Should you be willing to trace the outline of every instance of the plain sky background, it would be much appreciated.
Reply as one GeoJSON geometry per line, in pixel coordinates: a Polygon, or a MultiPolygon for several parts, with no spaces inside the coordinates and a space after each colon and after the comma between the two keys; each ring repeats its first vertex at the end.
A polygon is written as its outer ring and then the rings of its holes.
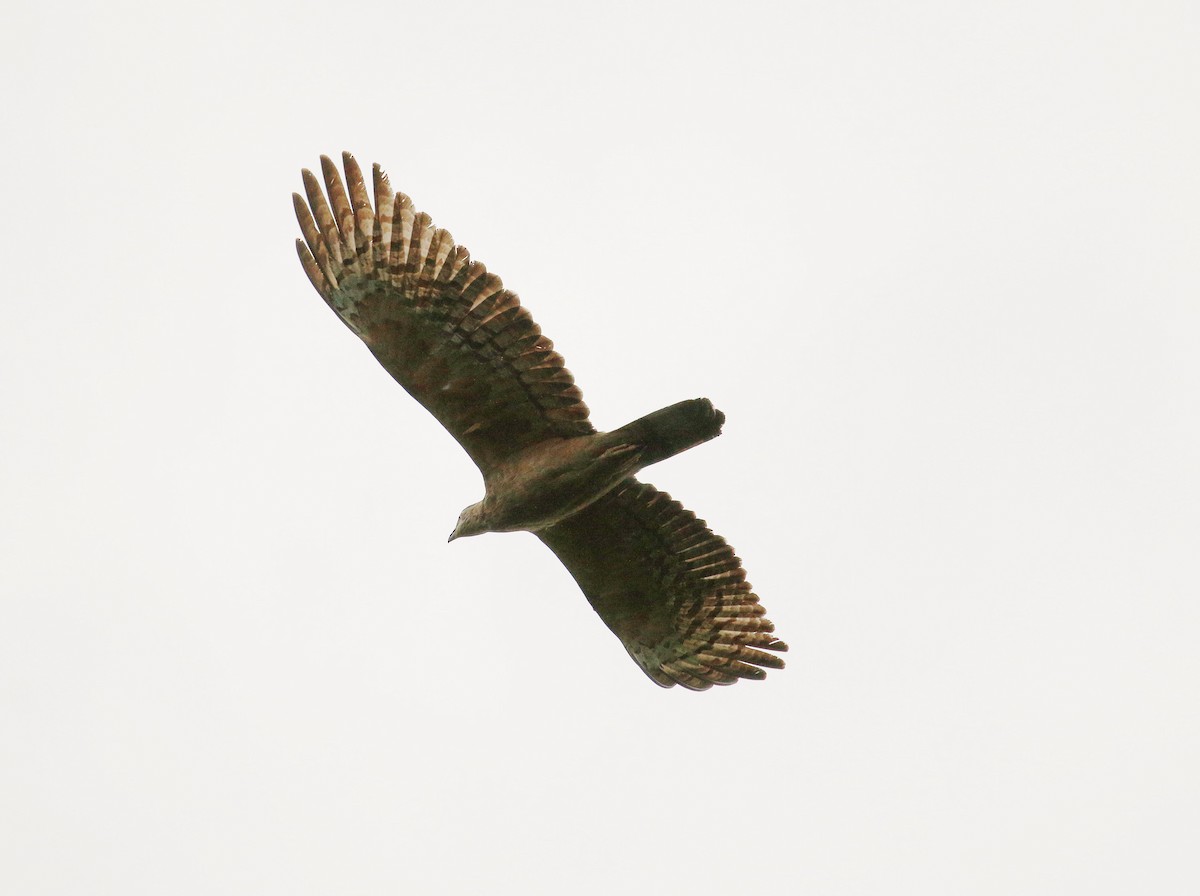
{"type": "Polygon", "coordinates": [[[1200,8],[1194,2],[454,3],[17,3],[6,4],[2,31],[4,320],[0,346],[0,889],[10,894],[647,893],[962,894],[1197,893],[1200,834],[1200,474],[1200,8]],[[295,260],[292,201],[301,168],[346,148],[387,168],[394,183],[519,293],[575,372],[601,428],[683,398],[708,395],[729,415],[724,437],[646,473],[734,544],[790,652],[785,672],[705,694],[659,690],[634,666],[553,557],[527,533],[444,543],[460,509],[482,493],[471,462],[320,302],[295,260]]]}

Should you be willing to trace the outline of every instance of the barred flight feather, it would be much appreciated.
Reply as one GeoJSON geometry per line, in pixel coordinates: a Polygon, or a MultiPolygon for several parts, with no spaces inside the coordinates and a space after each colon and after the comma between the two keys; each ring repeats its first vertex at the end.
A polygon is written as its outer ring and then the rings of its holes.
{"type": "Polygon", "coordinates": [[[303,238],[296,247],[308,278],[344,322],[365,341],[385,368],[448,429],[480,467],[498,462],[529,445],[551,437],[568,437],[594,433],[582,397],[559,356],[538,352],[535,365],[522,358],[536,343],[541,332],[513,292],[509,291],[444,230],[433,227],[429,215],[413,212],[410,198],[394,191],[378,166],[374,169],[375,206],[371,204],[360,168],[349,154],[343,155],[347,187],[329,157],[320,159],[325,192],[314,173],[302,172],[307,201],[298,194],[293,197],[303,238]],[[465,401],[462,392],[445,388],[450,380],[474,377],[481,389],[465,401]],[[496,417],[488,422],[477,419],[481,405],[491,409],[496,417]],[[419,344],[425,351],[410,351],[419,344]]]}
{"type": "Polygon", "coordinates": [[[774,630],[731,547],[682,505],[654,487],[631,479],[572,517],[536,533],[570,571],[600,617],[621,640],[631,656],[654,682],[668,687],[676,683],[695,690],[765,675],[760,667],[783,668],[783,660],[768,651],[785,652],[788,645],[769,634],[774,630]],[[723,572],[712,576],[706,556],[723,555],[723,572]],[[687,545],[703,553],[688,557],[687,545]]]}

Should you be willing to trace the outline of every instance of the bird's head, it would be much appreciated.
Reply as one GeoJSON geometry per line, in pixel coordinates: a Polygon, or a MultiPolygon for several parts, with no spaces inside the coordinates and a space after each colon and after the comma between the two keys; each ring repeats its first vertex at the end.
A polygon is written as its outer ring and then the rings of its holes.
{"type": "Polygon", "coordinates": [[[483,502],[479,502],[464,509],[460,514],[456,525],[448,540],[449,543],[458,538],[480,534],[490,531],[483,510],[483,502]]]}

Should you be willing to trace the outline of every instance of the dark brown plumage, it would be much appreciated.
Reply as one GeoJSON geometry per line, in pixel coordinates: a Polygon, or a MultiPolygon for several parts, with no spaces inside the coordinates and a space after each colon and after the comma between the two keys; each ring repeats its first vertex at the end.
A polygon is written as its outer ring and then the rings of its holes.
{"type": "Polygon", "coordinates": [[[636,471],[717,436],[725,417],[706,399],[684,400],[610,432],[597,432],[564,361],[514,294],[401,194],[394,193],[379,165],[373,166],[374,206],[355,159],[343,153],[346,182],[328,157],[320,158],[327,200],[315,175],[302,172],[307,198],[293,197],[304,240],[296,240],[300,260],[315,288],[393,377],[457,439],[485,476],[485,498],[463,511],[450,539],[492,531],[533,531],[567,567],[595,609],[650,678],[666,688],[679,683],[694,690],[765,675],[761,667],[782,668],[786,645],[776,638],[733,550],[682,505],[633,477],[636,471]]]}

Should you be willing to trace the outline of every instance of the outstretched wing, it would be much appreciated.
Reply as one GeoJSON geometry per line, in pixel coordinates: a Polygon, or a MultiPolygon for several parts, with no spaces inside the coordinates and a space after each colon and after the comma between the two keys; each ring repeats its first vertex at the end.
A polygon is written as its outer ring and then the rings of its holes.
{"type": "Polygon", "coordinates": [[[315,175],[302,171],[307,198],[292,194],[304,240],[296,240],[301,263],[317,291],[398,382],[444,425],[485,473],[498,462],[525,447],[551,437],[570,437],[594,432],[582,397],[562,359],[515,295],[446,232],[433,226],[428,214],[415,212],[408,196],[393,192],[379,165],[373,166],[374,208],[369,198],[360,168],[349,153],[342,154],[348,191],[330,158],[320,157],[328,202],[315,175]]]}
{"type": "Polygon", "coordinates": [[[739,678],[764,679],[764,668],[784,668],[782,659],[767,651],[787,651],[787,645],[773,636],[774,625],[768,621],[732,548],[682,505],[650,485],[629,479],[587,508],[560,523],[536,533],[569,570],[600,617],[620,639],[631,656],[653,681],[666,688],[677,683],[694,690],[735,683],[739,678]]]}

